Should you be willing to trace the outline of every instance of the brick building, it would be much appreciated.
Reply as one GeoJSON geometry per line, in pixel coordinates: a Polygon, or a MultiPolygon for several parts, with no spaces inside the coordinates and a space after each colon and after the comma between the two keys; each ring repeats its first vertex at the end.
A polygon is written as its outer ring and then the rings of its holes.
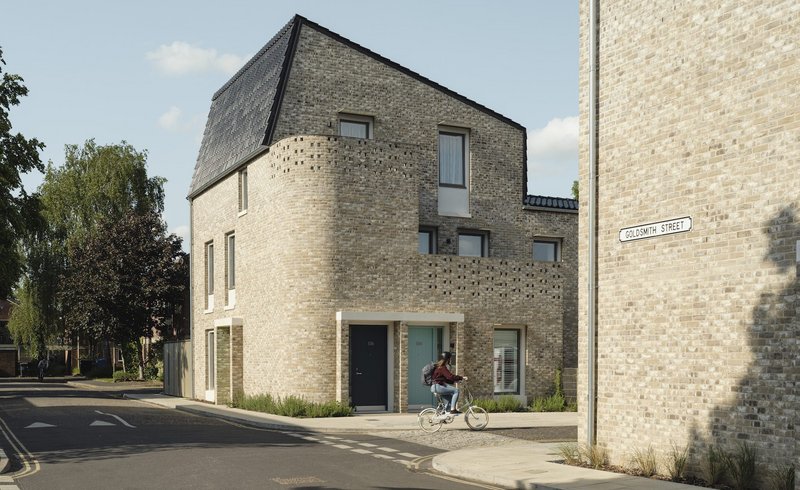
{"type": "Polygon", "coordinates": [[[419,383],[420,368],[443,350],[455,351],[457,370],[471,377],[476,395],[512,394],[524,399],[547,394],[558,366],[577,362],[577,204],[574,200],[526,196],[525,127],[297,15],[213,96],[206,128],[190,189],[194,383],[194,396],[223,404],[237,394],[300,395],[311,401],[339,400],[364,410],[405,411],[431,402],[430,392],[419,383]]]}
{"type": "Polygon", "coordinates": [[[12,377],[17,375],[18,349],[10,335],[8,328],[8,324],[14,304],[10,300],[0,299],[0,377],[12,377]]]}
{"type": "Polygon", "coordinates": [[[795,1],[772,0],[741,2],[723,0],[676,2],[672,0],[599,2],[596,29],[592,29],[590,0],[581,0],[581,186],[580,319],[579,372],[580,440],[597,442],[608,450],[613,464],[625,463],[635,449],[653,448],[663,456],[673,444],[690,446],[693,471],[697,472],[711,444],[731,452],[744,440],[757,448],[761,479],[776,465],[793,463],[800,470],[800,340],[798,274],[800,227],[800,9],[795,1]],[[595,104],[597,144],[592,149],[589,136],[595,104]],[[596,327],[596,350],[592,357],[589,348],[593,313],[596,327]],[[592,63],[592,32],[597,32],[597,63],[592,63]],[[591,400],[590,368],[596,378],[596,400],[591,400]],[[598,67],[597,86],[592,86],[592,64],[598,67]],[[595,280],[596,296],[590,295],[589,280],[595,280]]]}

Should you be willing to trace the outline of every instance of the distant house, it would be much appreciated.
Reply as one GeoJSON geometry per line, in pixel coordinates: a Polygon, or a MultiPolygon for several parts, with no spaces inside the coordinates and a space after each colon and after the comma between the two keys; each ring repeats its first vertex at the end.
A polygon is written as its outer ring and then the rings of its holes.
{"type": "Polygon", "coordinates": [[[0,299],[0,377],[12,377],[17,375],[18,349],[10,335],[8,328],[8,324],[14,304],[11,300],[0,299]]]}
{"type": "Polygon", "coordinates": [[[367,410],[403,412],[431,403],[431,393],[419,381],[421,367],[446,349],[455,353],[456,370],[470,377],[476,395],[515,395],[524,401],[549,393],[557,367],[577,363],[577,204],[575,200],[526,195],[526,130],[520,124],[297,15],[214,95],[190,190],[194,377],[194,396],[223,404],[238,394],[298,395],[313,401],[337,400],[367,410]]]}

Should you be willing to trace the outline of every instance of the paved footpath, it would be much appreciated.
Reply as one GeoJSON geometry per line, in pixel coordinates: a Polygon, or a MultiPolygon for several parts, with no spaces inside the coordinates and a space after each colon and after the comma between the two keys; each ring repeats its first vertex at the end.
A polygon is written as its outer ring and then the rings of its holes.
{"type": "MultiPolygon", "coordinates": [[[[434,457],[431,464],[436,471],[460,478],[505,488],[523,489],[660,490],[695,489],[699,487],[570,466],[554,462],[559,460],[558,443],[542,443],[513,440],[498,446],[471,447],[447,452],[434,457]]],[[[387,431],[419,431],[416,414],[361,414],[351,417],[303,419],[251,412],[197,401],[150,393],[125,393],[126,397],[162,407],[215,417],[264,428],[324,433],[371,433],[387,431]]],[[[492,413],[490,417],[490,427],[496,429],[530,428],[535,427],[576,426],[577,413],[492,413]]],[[[466,430],[466,426],[456,424],[442,429],[443,431],[466,430]]]]}

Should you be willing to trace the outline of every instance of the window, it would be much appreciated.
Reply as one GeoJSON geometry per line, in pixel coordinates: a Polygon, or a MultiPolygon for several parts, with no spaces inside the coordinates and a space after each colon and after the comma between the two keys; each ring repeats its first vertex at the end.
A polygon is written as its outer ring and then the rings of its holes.
{"type": "Polygon", "coordinates": [[[458,238],[458,256],[488,257],[488,234],[482,232],[476,231],[474,232],[460,232],[458,238]]]}
{"type": "Polygon", "coordinates": [[[205,272],[206,276],[205,278],[207,302],[206,307],[207,310],[213,310],[214,302],[214,253],[213,255],[214,247],[213,242],[208,242],[205,247],[205,272]]]}
{"type": "Polygon", "coordinates": [[[428,227],[420,227],[418,235],[418,252],[421,254],[437,254],[437,237],[436,228],[428,227]]]}
{"type": "Polygon", "coordinates": [[[439,135],[439,186],[466,187],[467,153],[467,136],[466,132],[453,132],[440,130],[439,135]]]}
{"type": "Polygon", "coordinates": [[[341,114],[339,118],[339,134],[342,136],[367,139],[372,138],[373,117],[345,114],[341,114]]]}
{"type": "Polygon", "coordinates": [[[235,283],[236,279],[235,270],[235,233],[230,233],[226,236],[225,247],[225,272],[226,294],[226,306],[231,307],[235,305],[235,283]]]}
{"type": "Polygon", "coordinates": [[[535,239],[533,245],[533,261],[542,261],[553,262],[560,261],[560,240],[553,240],[535,239]]]}
{"type": "Polygon", "coordinates": [[[520,330],[516,329],[496,329],[494,332],[493,380],[494,384],[494,393],[499,394],[519,394],[520,380],[520,330]]]}
{"type": "Polygon", "coordinates": [[[248,207],[248,170],[246,166],[245,168],[240,171],[239,170],[238,179],[239,197],[238,201],[239,205],[239,212],[241,213],[247,211],[248,207]]]}

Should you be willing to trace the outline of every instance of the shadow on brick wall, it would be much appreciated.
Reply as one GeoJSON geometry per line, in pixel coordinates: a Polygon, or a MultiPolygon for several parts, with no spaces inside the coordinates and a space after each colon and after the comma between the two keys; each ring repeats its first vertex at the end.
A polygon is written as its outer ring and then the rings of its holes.
{"type": "Polygon", "coordinates": [[[692,465],[702,474],[710,444],[731,453],[737,452],[738,446],[744,442],[757,449],[758,479],[764,482],[770,472],[781,465],[795,464],[797,478],[800,482],[800,445],[797,427],[800,422],[800,322],[797,317],[800,312],[800,283],[798,279],[800,272],[795,253],[796,242],[800,239],[800,226],[797,206],[793,205],[785,208],[764,226],[769,242],[769,249],[763,260],[771,265],[772,270],[761,272],[787,276],[782,288],[762,291],[758,304],[752,310],[747,341],[751,359],[746,376],[731,390],[730,403],[713,407],[706,427],[692,429],[692,465]]]}

